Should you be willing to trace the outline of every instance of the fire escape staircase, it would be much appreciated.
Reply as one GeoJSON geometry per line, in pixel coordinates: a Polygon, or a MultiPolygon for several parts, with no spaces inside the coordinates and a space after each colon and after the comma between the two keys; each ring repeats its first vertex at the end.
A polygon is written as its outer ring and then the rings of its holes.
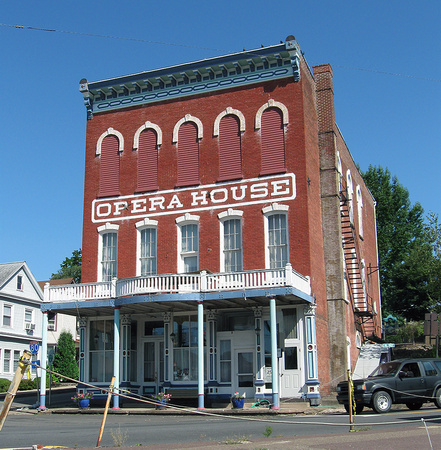
{"type": "Polygon", "coordinates": [[[377,315],[373,307],[372,297],[368,296],[366,283],[363,279],[362,264],[359,257],[360,253],[358,246],[358,241],[353,223],[351,221],[349,201],[346,192],[342,191],[340,198],[341,223],[342,233],[342,244],[346,269],[345,274],[350,298],[356,322],[365,339],[375,338],[376,324],[377,315]]]}

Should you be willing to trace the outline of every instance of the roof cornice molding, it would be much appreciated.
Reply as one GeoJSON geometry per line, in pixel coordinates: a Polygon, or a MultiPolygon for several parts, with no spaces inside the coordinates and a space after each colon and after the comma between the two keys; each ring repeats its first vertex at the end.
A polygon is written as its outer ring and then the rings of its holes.
{"type": "Polygon", "coordinates": [[[294,81],[300,81],[300,66],[299,61],[301,56],[300,47],[293,37],[282,44],[266,47],[164,68],[90,83],[86,79],[80,80],[80,91],[83,96],[89,119],[96,113],[143,105],[160,101],[184,97],[258,83],[282,78],[293,77],[294,81]]]}

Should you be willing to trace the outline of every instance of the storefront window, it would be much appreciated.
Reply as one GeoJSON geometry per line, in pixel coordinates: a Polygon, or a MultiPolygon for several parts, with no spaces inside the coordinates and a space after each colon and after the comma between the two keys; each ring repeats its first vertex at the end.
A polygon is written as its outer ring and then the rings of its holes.
{"type": "MultiPolygon", "coordinates": [[[[182,317],[175,317],[173,325],[173,381],[197,381],[198,377],[198,341],[197,316],[184,316],[182,317]]],[[[205,341],[206,331],[204,322],[204,356],[206,360],[205,341]]],[[[205,371],[205,379],[207,366],[206,361],[204,365],[205,371]]]]}
{"type": "Polygon", "coordinates": [[[89,380],[92,382],[110,382],[113,372],[113,357],[114,335],[114,324],[112,320],[99,320],[90,322],[89,345],[89,380]]]}
{"type": "Polygon", "coordinates": [[[231,382],[231,340],[220,340],[220,382],[231,382]]]}

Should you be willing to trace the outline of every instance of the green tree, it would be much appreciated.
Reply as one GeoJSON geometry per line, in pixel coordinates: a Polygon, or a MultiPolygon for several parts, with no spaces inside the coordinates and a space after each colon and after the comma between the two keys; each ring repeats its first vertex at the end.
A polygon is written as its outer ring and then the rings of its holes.
{"type": "Polygon", "coordinates": [[[433,304],[436,305],[434,309],[438,312],[441,312],[441,224],[438,223],[438,215],[432,212],[430,212],[427,218],[427,222],[424,227],[424,230],[427,241],[431,249],[432,257],[429,262],[429,272],[430,278],[429,295],[433,304]]]}
{"type": "Polygon", "coordinates": [[[407,319],[423,319],[422,314],[431,308],[431,302],[428,296],[428,258],[430,261],[430,246],[428,246],[424,227],[423,208],[419,203],[411,204],[408,190],[401,185],[396,176],[392,176],[388,169],[384,169],[380,166],[370,166],[366,172],[362,175],[368,187],[376,200],[376,211],[381,288],[382,293],[383,317],[390,313],[403,315],[407,319]]]}
{"type": "Polygon", "coordinates": [[[77,380],[79,373],[78,365],[76,360],[76,356],[75,343],[71,333],[66,331],[62,331],[58,340],[53,363],[54,371],[60,374],[77,380]]]}
{"type": "Polygon", "coordinates": [[[75,283],[80,283],[81,281],[82,250],[81,249],[73,251],[71,258],[67,258],[60,264],[60,268],[57,273],[53,273],[50,280],[68,278],[73,278],[75,283]]]}

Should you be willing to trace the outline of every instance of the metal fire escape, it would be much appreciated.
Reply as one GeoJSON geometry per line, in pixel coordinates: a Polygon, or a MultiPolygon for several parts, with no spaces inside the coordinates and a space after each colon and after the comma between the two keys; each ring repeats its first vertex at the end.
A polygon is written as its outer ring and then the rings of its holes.
{"type": "Polygon", "coordinates": [[[342,235],[342,242],[345,264],[345,276],[357,328],[363,335],[364,340],[369,339],[379,339],[375,336],[377,317],[377,313],[373,306],[373,299],[368,293],[368,288],[362,265],[356,232],[350,210],[351,207],[346,188],[340,192],[340,204],[342,235]]]}

